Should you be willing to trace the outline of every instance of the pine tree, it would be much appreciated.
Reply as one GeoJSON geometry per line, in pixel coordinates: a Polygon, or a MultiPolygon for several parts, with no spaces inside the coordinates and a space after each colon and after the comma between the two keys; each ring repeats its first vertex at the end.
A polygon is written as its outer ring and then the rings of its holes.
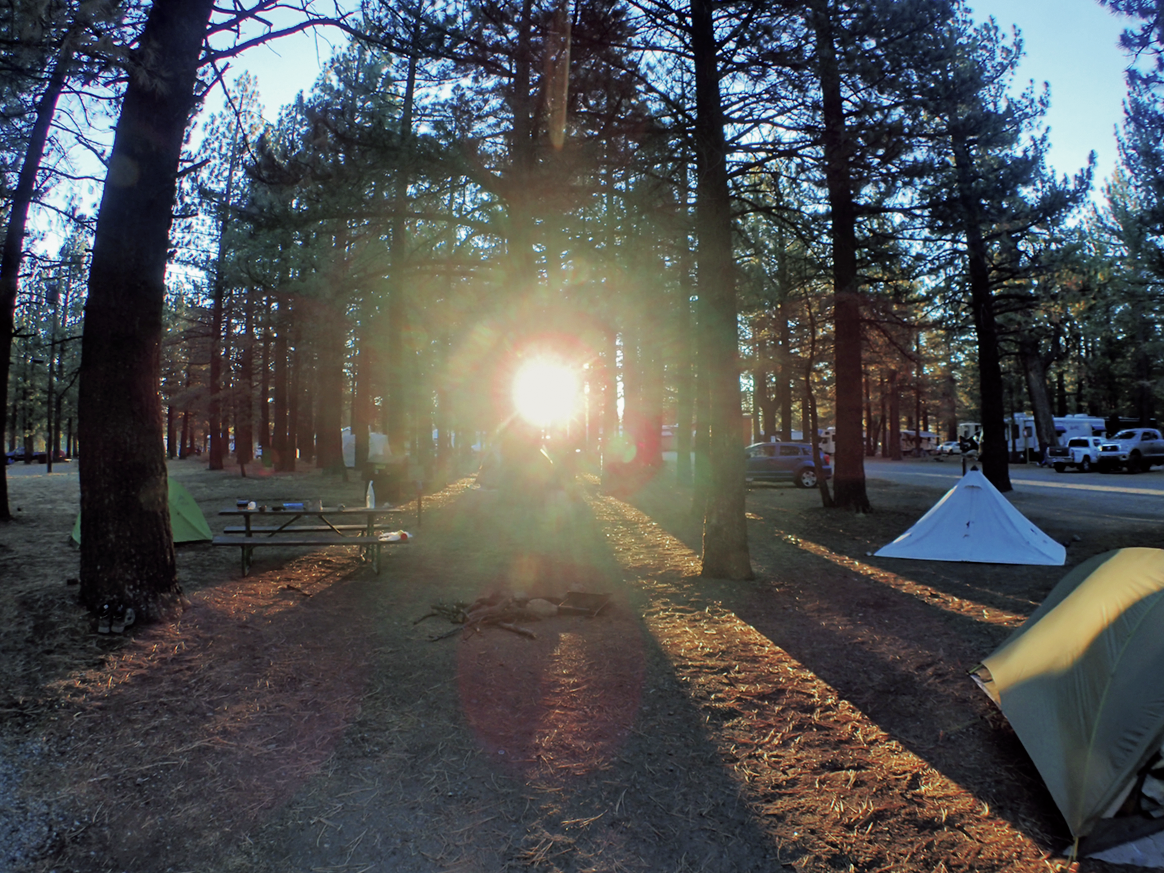
{"type": "MultiPolygon", "coordinates": [[[[983,474],[1001,491],[1010,490],[1009,453],[1004,418],[1004,388],[997,289],[1039,268],[1019,244],[1041,225],[1054,226],[1080,204],[1090,187],[1091,167],[1081,172],[1072,183],[1052,178],[1045,166],[1046,136],[1037,129],[1049,99],[1029,91],[1016,99],[1008,91],[1021,51],[1021,43],[1004,43],[993,21],[973,29],[966,8],[959,6],[943,26],[935,29],[915,48],[929,57],[932,73],[916,92],[916,108],[923,110],[931,123],[928,152],[917,166],[936,236],[958,235],[964,252],[967,295],[977,341],[983,435],[981,445],[983,474]]],[[[1038,301],[1027,298],[1021,305],[1027,307],[1038,301]]]]}
{"type": "Polygon", "coordinates": [[[194,90],[201,48],[213,7],[211,0],[156,0],[141,36],[118,124],[96,228],[82,347],[79,417],[83,461],[80,471],[82,531],[80,597],[92,611],[112,599],[134,608],[143,620],[155,620],[179,607],[182,597],[177,579],[169,513],[161,412],[158,391],[166,265],[182,142],[195,102],[194,90]]]}

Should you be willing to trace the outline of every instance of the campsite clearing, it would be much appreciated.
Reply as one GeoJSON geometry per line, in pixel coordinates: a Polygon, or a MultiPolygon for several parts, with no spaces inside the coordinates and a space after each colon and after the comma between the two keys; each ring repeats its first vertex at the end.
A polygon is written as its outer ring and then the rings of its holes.
{"type": "MultiPolygon", "coordinates": [[[[0,530],[5,585],[0,592],[0,653],[10,680],[0,691],[0,866],[29,871],[135,869],[360,870],[713,871],[1043,871],[1062,868],[1071,833],[1008,723],[967,674],[1026,618],[1072,565],[1110,548],[1160,544],[1158,528],[1075,527],[1068,516],[1026,515],[1056,541],[1071,540],[1066,568],[875,559],[871,554],[912,526],[946,490],[868,481],[875,512],[864,517],[820,509],[818,494],[797,489],[756,489],[746,498],[755,581],[729,584],[697,577],[700,528],[688,518],[689,495],[660,480],[624,502],[588,483],[540,508],[506,503],[460,479],[426,499],[423,524],[408,548],[388,555],[380,578],[343,550],[312,552],[241,577],[234,556],[201,544],[179,549],[180,577],[193,606],[173,625],[134,628],[126,637],[99,637],[75,604],[76,552],[64,545],[76,511],[75,473],[10,479],[18,521],[0,530]],[[489,625],[463,638],[432,608],[515,587],[553,599],[572,589],[612,596],[598,616],[558,616],[527,624],[533,639],[489,625]]],[[[190,460],[169,465],[220,533],[216,509],[239,498],[274,499],[307,495],[354,504],[361,484],[329,481],[314,472],[243,480],[190,460]]],[[[1084,859],[1082,873],[1122,869],[1084,859]]]]}

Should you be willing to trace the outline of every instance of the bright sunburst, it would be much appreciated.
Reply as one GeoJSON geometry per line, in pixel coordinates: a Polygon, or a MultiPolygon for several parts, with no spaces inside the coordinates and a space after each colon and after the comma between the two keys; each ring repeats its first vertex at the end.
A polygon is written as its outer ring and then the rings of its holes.
{"type": "Polygon", "coordinates": [[[575,412],[578,395],[578,382],[576,374],[573,370],[560,362],[549,358],[539,357],[530,360],[522,365],[515,375],[513,385],[513,398],[517,413],[527,421],[539,427],[565,424],[575,412]]]}

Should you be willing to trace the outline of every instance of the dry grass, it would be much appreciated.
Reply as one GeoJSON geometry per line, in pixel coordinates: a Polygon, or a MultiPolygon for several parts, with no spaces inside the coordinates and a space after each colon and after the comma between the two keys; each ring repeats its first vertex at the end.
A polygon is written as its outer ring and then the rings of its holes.
{"type": "MultiPolygon", "coordinates": [[[[505,500],[460,480],[426,498],[419,528],[413,504],[402,513],[417,536],[377,578],[347,550],[263,556],[250,577],[239,578],[236,550],[201,547],[180,553],[182,579],[193,605],[177,623],[139,628],[124,638],[97,637],[63,581],[75,572],[75,553],[51,551],[76,510],[67,480],[13,482],[26,508],[21,522],[0,532],[0,550],[15,573],[0,602],[0,618],[19,631],[0,640],[12,680],[1,697],[7,738],[32,737],[49,751],[23,783],[60,814],[60,823],[33,869],[404,871],[452,870],[627,871],[687,870],[1038,871],[1063,869],[1064,829],[1013,735],[964,674],[1048,589],[1060,571],[1018,574],[920,565],[906,575],[863,559],[868,541],[887,541],[933,500],[921,491],[901,508],[857,519],[824,512],[807,493],[773,489],[748,497],[756,583],[727,584],[698,578],[697,531],[685,514],[686,497],[657,481],[631,504],[603,493],[593,478],[544,505],[505,500]],[[612,593],[611,605],[596,618],[560,617],[537,624],[535,640],[486,626],[433,643],[434,619],[415,624],[436,602],[467,602],[495,591],[560,597],[570,590],[612,593]]],[[[315,475],[246,480],[181,465],[176,470],[219,530],[213,510],[240,497],[358,499],[358,487],[315,475]]],[[[1110,869],[1084,861],[1084,872],[1110,869]]]]}

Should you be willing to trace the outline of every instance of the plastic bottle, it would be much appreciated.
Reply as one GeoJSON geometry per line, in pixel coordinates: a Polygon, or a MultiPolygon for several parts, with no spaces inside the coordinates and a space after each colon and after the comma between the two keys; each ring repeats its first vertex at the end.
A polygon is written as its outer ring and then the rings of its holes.
{"type": "Polygon", "coordinates": [[[366,508],[376,508],[376,500],[374,486],[373,482],[369,481],[366,493],[366,508]]]}

